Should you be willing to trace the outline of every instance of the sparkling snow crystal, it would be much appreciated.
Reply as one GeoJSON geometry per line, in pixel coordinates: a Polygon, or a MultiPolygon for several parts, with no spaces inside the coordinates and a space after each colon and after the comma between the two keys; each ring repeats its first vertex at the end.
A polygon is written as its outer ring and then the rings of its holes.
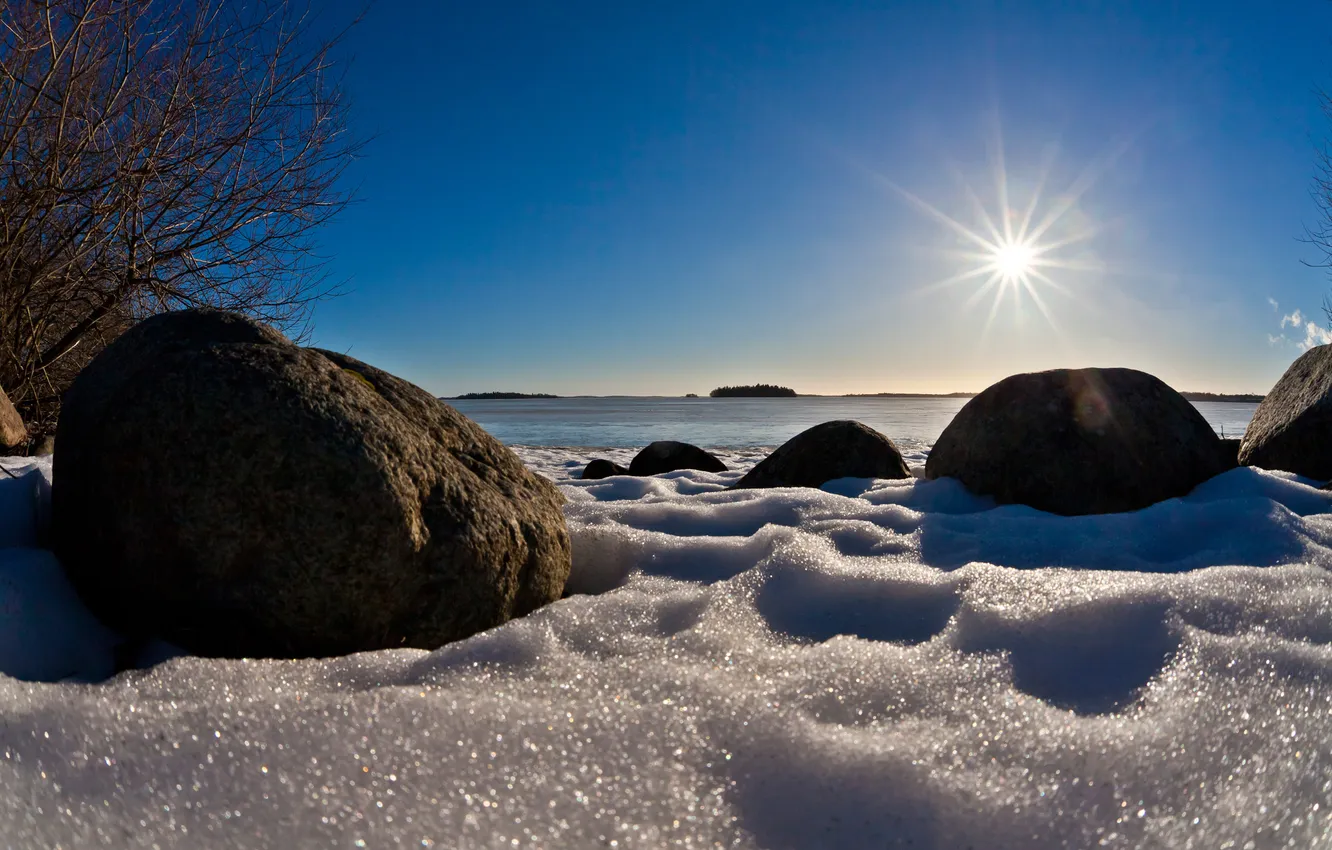
{"type": "Polygon", "coordinates": [[[180,657],[94,685],[68,681],[103,676],[116,639],[87,618],[50,557],[39,549],[42,480],[1,478],[0,568],[0,832],[0,847],[656,847],[664,845],[786,848],[1311,847],[1332,843],[1332,497],[1293,476],[1237,468],[1181,498],[1132,514],[1067,519],[972,497],[954,482],[837,480],[818,490],[723,491],[763,452],[721,455],[733,472],[580,482],[576,474],[595,455],[625,462],[630,452],[521,449],[525,461],[563,486],[574,547],[573,596],[528,617],[432,653],[400,650],[313,661],[225,661],[180,657]]]}

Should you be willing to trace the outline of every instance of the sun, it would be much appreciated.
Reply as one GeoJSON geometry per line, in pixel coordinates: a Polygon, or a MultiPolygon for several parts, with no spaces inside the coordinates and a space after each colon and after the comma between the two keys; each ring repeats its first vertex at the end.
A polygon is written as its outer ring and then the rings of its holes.
{"type": "Polygon", "coordinates": [[[957,273],[919,288],[921,294],[972,282],[976,288],[962,305],[969,308],[989,296],[991,300],[982,338],[989,332],[1003,301],[1011,299],[1017,308],[1026,300],[1035,306],[1056,333],[1061,333],[1044,295],[1053,292],[1072,297],[1075,293],[1055,278],[1065,273],[1101,273],[1103,268],[1096,259],[1062,257],[1062,251],[1072,248],[1082,251],[1100,229],[1074,208],[1125,148],[1123,144],[1100,162],[1092,162],[1063,192],[1045,193],[1054,157],[1047,158],[1023,204],[1014,204],[1010,194],[1008,170],[1004,161],[1002,142],[996,131],[993,162],[997,207],[993,214],[965,180],[961,180],[964,199],[971,208],[972,222],[967,225],[878,173],[873,175],[925,215],[943,225],[964,243],[966,249],[943,252],[952,259],[961,261],[957,273]]]}
{"type": "Polygon", "coordinates": [[[1033,245],[1015,241],[1006,241],[996,246],[993,257],[993,266],[995,271],[1000,274],[1005,282],[1014,282],[1025,279],[1036,266],[1037,253],[1033,245]]]}

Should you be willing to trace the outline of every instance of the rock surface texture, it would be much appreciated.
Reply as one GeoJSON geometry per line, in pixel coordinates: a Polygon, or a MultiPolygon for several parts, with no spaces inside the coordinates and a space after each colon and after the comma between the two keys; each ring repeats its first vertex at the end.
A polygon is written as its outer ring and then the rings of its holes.
{"type": "Polygon", "coordinates": [[[106,623],[130,635],[155,635],[205,656],[323,656],[398,646],[430,648],[482,631],[559,598],[570,568],[570,546],[557,488],[527,470],[513,453],[464,416],[415,386],[342,354],[297,347],[275,331],[233,313],[188,310],[146,319],[110,346],[80,374],[67,395],[58,427],[53,496],[55,547],[78,591],[106,623]]]}
{"type": "Polygon", "coordinates": [[[674,441],[657,441],[650,444],[638,453],[631,462],[629,469],[631,475],[646,476],[681,470],[697,470],[709,472],[723,472],[727,470],[725,464],[712,454],[696,446],[686,443],[674,441]]]}
{"type": "Polygon", "coordinates": [[[25,444],[28,437],[26,429],[21,418],[5,392],[0,387],[0,454],[5,454],[25,444]]]}
{"type": "Polygon", "coordinates": [[[888,437],[858,422],[847,420],[825,422],[808,429],[788,441],[752,469],[734,485],[732,489],[783,487],[819,487],[827,481],[847,477],[897,479],[912,477],[898,449],[888,437]]]}
{"type": "Polygon", "coordinates": [[[976,494],[992,496],[999,504],[1018,503],[1065,516],[1131,511],[1190,492],[1195,486],[1229,468],[1220,439],[1195,407],[1163,382],[1147,373],[1121,368],[1086,368],[1014,375],[997,383],[967,403],[941,435],[926,461],[927,478],[954,477],[976,494]]]}
{"type": "Polygon", "coordinates": [[[598,480],[613,476],[630,474],[629,470],[607,459],[595,459],[587,464],[581,475],[582,480],[598,480]]]}
{"type": "Polygon", "coordinates": [[[1332,344],[1311,348],[1295,360],[1259,405],[1246,431],[1240,450],[1240,464],[1290,472],[1314,479],[1332,479],[1332,344]]]}

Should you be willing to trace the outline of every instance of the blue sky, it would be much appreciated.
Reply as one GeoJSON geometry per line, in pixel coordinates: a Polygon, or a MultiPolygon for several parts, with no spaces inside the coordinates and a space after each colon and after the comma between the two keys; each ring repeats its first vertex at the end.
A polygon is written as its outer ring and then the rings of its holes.
{"type": "MultiPolygon", "coordinates": [[[[403,2],[373,6],[347,42],[353,129],[374,137],[347,177],[361,199],[321,237],[335,277],[348,280],[348,293],[316,309],[313,342],[358,356],[441,394],[504,389],[569,394],[682,394],[734,383],[781,383],[809,393],[978,390],[1012,372],[1067,366],[1128,366],[1152,372],[1180,389],[1263,392],[1298,353],[1329,289],[1326,271],[1302,265],[1319,255],[1298,239],[1318,213],[1310,194],[1317,148],[1332,133],[1316,92],[1332,82],[1332,3],[1290,3],[1278,15],[1254,3],[855,3],[845,2],[403,2]],[[977,202],[1002,231],[998,164],[1007,175],[1009,220],[1016,229],[1038,184],[1043,185],[1031,224],[1063,211],[1037,242],[1049,247],[1040,278],[979,292],[986,275],[932,287],[986,264],[979,245],[910,198],[985,236],[977,202]]],[[[330,21],[360,8],[340,0],[323,10],[330,21]]]]}

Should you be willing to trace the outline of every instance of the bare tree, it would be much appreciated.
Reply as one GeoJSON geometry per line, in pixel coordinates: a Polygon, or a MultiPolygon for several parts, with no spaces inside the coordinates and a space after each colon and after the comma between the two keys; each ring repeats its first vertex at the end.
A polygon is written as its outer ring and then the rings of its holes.
{"type": "MultiPolygon", "coordinates": [[[[1325,143],[1319,147],[1315,162],[1315,172],[1312,196],[1318,208],[1317,224],[1305,227],[1304,241],[1315,247],[1322,257],[1316,262],[1305,261],[1305,265],[1322,268],[1332,268],[1332,147],[1325,143]]],[[[1332,118],[1332,95],[1321,90],[1318,94],[1324,115],[1332,118]]],[[[1323,309],[1332,328],[1332,299],[1324,297],[1323,309]]]]}
{"type": "Polygon", "coordinates": [[[280,0],[7,0],[0,17],[0,382],[37,434],[52,429],[62,392],[85,362],[132,322],[152,313],[189,306],[213,306],[242,311],[289,329],[302,326],[312,301],[331,292],[321,259],[314,254],[313,232],[349,203],[339,179],[361,144],[346,129],[346,102],[330,56],[340,36],[319,38],[310,10],[280,0]]]}

